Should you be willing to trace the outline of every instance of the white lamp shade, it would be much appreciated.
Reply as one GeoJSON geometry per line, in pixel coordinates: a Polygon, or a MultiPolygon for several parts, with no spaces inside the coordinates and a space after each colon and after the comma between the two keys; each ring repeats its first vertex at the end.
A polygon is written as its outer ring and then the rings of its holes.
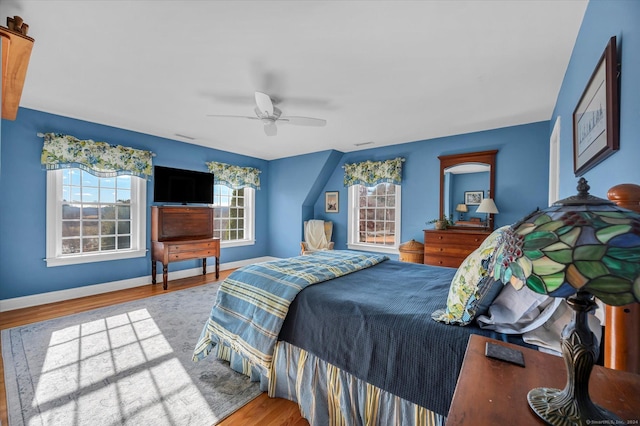
{"type": "Polygon", "coordinates": [[[466,204],[458,204],[456,207],[456,211],[461,212],[468,212],[468,209],[466,204]]]}
{"type": "Polygon", "coordinates": [[[476,210],[477,213],[482,213],[495,214],[499,213],[499,212],[493,199],[489,198],[484,198],[476,210]]]}

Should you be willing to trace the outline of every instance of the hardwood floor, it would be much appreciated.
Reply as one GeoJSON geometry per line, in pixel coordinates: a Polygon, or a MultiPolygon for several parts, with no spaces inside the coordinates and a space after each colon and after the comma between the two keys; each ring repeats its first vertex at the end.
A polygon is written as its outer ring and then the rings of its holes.
{"type": "MultiPolygon", "coordinates": [[[[215,281],[215,273],[186,278],[169,282],[168,290],[164,291],[161,285],[149,285],[66,301],[0,313],[0,329],[5,329],[94,309],[119,303],[135,300],[210,283],[215,281]]],[[[287,400],[278,398],[270,398],[264,393],[223,421],[220,425],[229,426],[259,425],[264,426],[278,425],[283,426],[299,426],[308,425],[307,421],[301,417],[297,404],[287,400]]],[[[0,356],[0,425],[8,425],[7,403],[4,376],[4,363],[0,356]]],[[[220,272],[220,280],[224,279],[232,270],[220,272]]]]}

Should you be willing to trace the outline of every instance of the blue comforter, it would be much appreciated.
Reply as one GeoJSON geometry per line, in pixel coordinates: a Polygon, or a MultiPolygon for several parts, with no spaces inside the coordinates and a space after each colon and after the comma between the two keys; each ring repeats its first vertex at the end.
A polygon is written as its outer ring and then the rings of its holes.
{"type": "Polygon", "coordinates": [[[475,323],[464,327],[436,322],[431,317],[432,311],[445,307],[450,284],[456,269],[401,262],[390,260],[373,267],[308,288],[301,292],[291,305],[279,338],[307,351],[358,378],[446,417],[452,399],[470,334],[480,334],[525,346],[520,336],[508,336],[479,328],[475,323]]]}
{"type": "Polygon", "coordinates": [[[238,269],[223,281],[219,290],[209,319],[205,325],[195,349],[193,357],[195,362],[208,355],[216,344],[221,344],[229,347],[238,353],[265,374],[270,370],[276,341],[291,302],[301,290],[311,285],[333,279],[375,265],[389,258],[385,256],[359,252],[339,251],[319,251],[311,255],[255,264],[238,269]]]}

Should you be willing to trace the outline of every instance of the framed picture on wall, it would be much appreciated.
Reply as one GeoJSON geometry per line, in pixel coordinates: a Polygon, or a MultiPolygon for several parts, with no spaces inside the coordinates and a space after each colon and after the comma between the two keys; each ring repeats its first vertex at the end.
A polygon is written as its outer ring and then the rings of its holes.
{"type": "Polygon", "coordinates": [[[482,202],[483,198],[483,191],[466,191],[464,192],[464,196],[465,204],[468,205],[478,205],[482,202]]]}
{"type": "Polygon", "coordinates": [[[325,194],[325,213],[339,213],[339,191],[326,191],[325,194]]]}
{"type": "Polygon", "coordinates": [[[574,170],[575,176],[581,176],[606,158],[619,148],[619,116],[617,75],[618,71],[616,48],[616,39],[614,35],[609,41],[573,113],[573,140],[574,170]]]}

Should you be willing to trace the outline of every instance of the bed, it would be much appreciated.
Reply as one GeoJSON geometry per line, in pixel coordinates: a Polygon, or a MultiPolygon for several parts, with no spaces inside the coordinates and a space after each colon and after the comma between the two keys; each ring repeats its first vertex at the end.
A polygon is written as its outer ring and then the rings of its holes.
{"type": "Polygon", "coordinates": [[[261,386],[272,397],[281,397],[297,402],[303,416],[313,424],[401,424],[405,425],[443,424],[453,395],[469,336],[474,333],[527,346],[520,335],[508,335],[481,328],[471,322],[465,327],[434,321],[431,315],[447,305],[452,280],[458,269],[400,262],[369,253],[336,250],[254,265],[236,270],[223,283],[212,312],[194,352],[194,360],[200,360],[210,353],[228,361],[234,369],[261,381],[261,386]],[[256,320],[255,316],[268,304],[278,313],[256,320]],[[287,295],[271,293],[277,285],[283,287],[287,295]],[[319,279],[311,278],[319,264],[322,271],[319,279]],[[349,271],[341,271],[343,261],[349,265],[349,271]],[[361,261],[363,265],[353,267],[355,260],[361,261]],[[284,314],[280,310],[288,304],[284,314]]]}
{"type": "MultiPolygon", "coordinates": [[[[233,296],[231,306],[219,306],[220,296],[226,291],[219,291],[212,312],[194,352],[194,360],[200,360],[210,353],[230,362],[231,367],[258,380],[271,397],[281,397],[297,402],[303,415],[312,425],[339,424],[351,425],[366,424],[442,425],[446,419],[470,334],[478,334],[547,351],[559,346],[559,330],[568,320],[557,316],[559,299],[545,300],[539,295],[514,303],[529,306],[500,319],[498,312],[514,306],[513,288],[495,281],[486,273],[491,267],[493,250],[500,240],[501,229],[496,230],[458,269],[399,262],[366,253],[332,251],[250,266],[251,284],[260,287],[260,291],[246,293],[239,298],[249,300],[253,310],[238,314],[233,296]],[[278,306],[269,330],[254,322],[258,306],[278,306]],[[271,337],[258,345],[246,331],[254,328],[271,337]],[[275,282],[285,285],[287,295],[271,295],[275,282]],[[216,315],[227,332],[212,328],[210,322],[216,315]],[[322,272],[310,272],[310,263],[323,264],[322,272]],[[343,265],[341,257],[350,258],[343,265]],[[288,275],[287,268],[296,272],[288,275]],[[221,318],[216,311],[225,313],[221,318]],[[542,329],[544,335],[535,334],[542,329]]],[[[607,306],[607,323],[604,350],[604,366],[637,372],[637,339],[616,340],[616,336],[637,335],[640,318],[638,304],[614,308],[607,306]]],[[[623,184],[609,190],[609,198],[624,207],[640,211],[640,185],[623,184]]],[[[230,275],[220,287],[234,288],[245,272],[243,267],[230,275]]],[[[599,322],[590,318],[592,332],[602,332],[599,322]]]]}

